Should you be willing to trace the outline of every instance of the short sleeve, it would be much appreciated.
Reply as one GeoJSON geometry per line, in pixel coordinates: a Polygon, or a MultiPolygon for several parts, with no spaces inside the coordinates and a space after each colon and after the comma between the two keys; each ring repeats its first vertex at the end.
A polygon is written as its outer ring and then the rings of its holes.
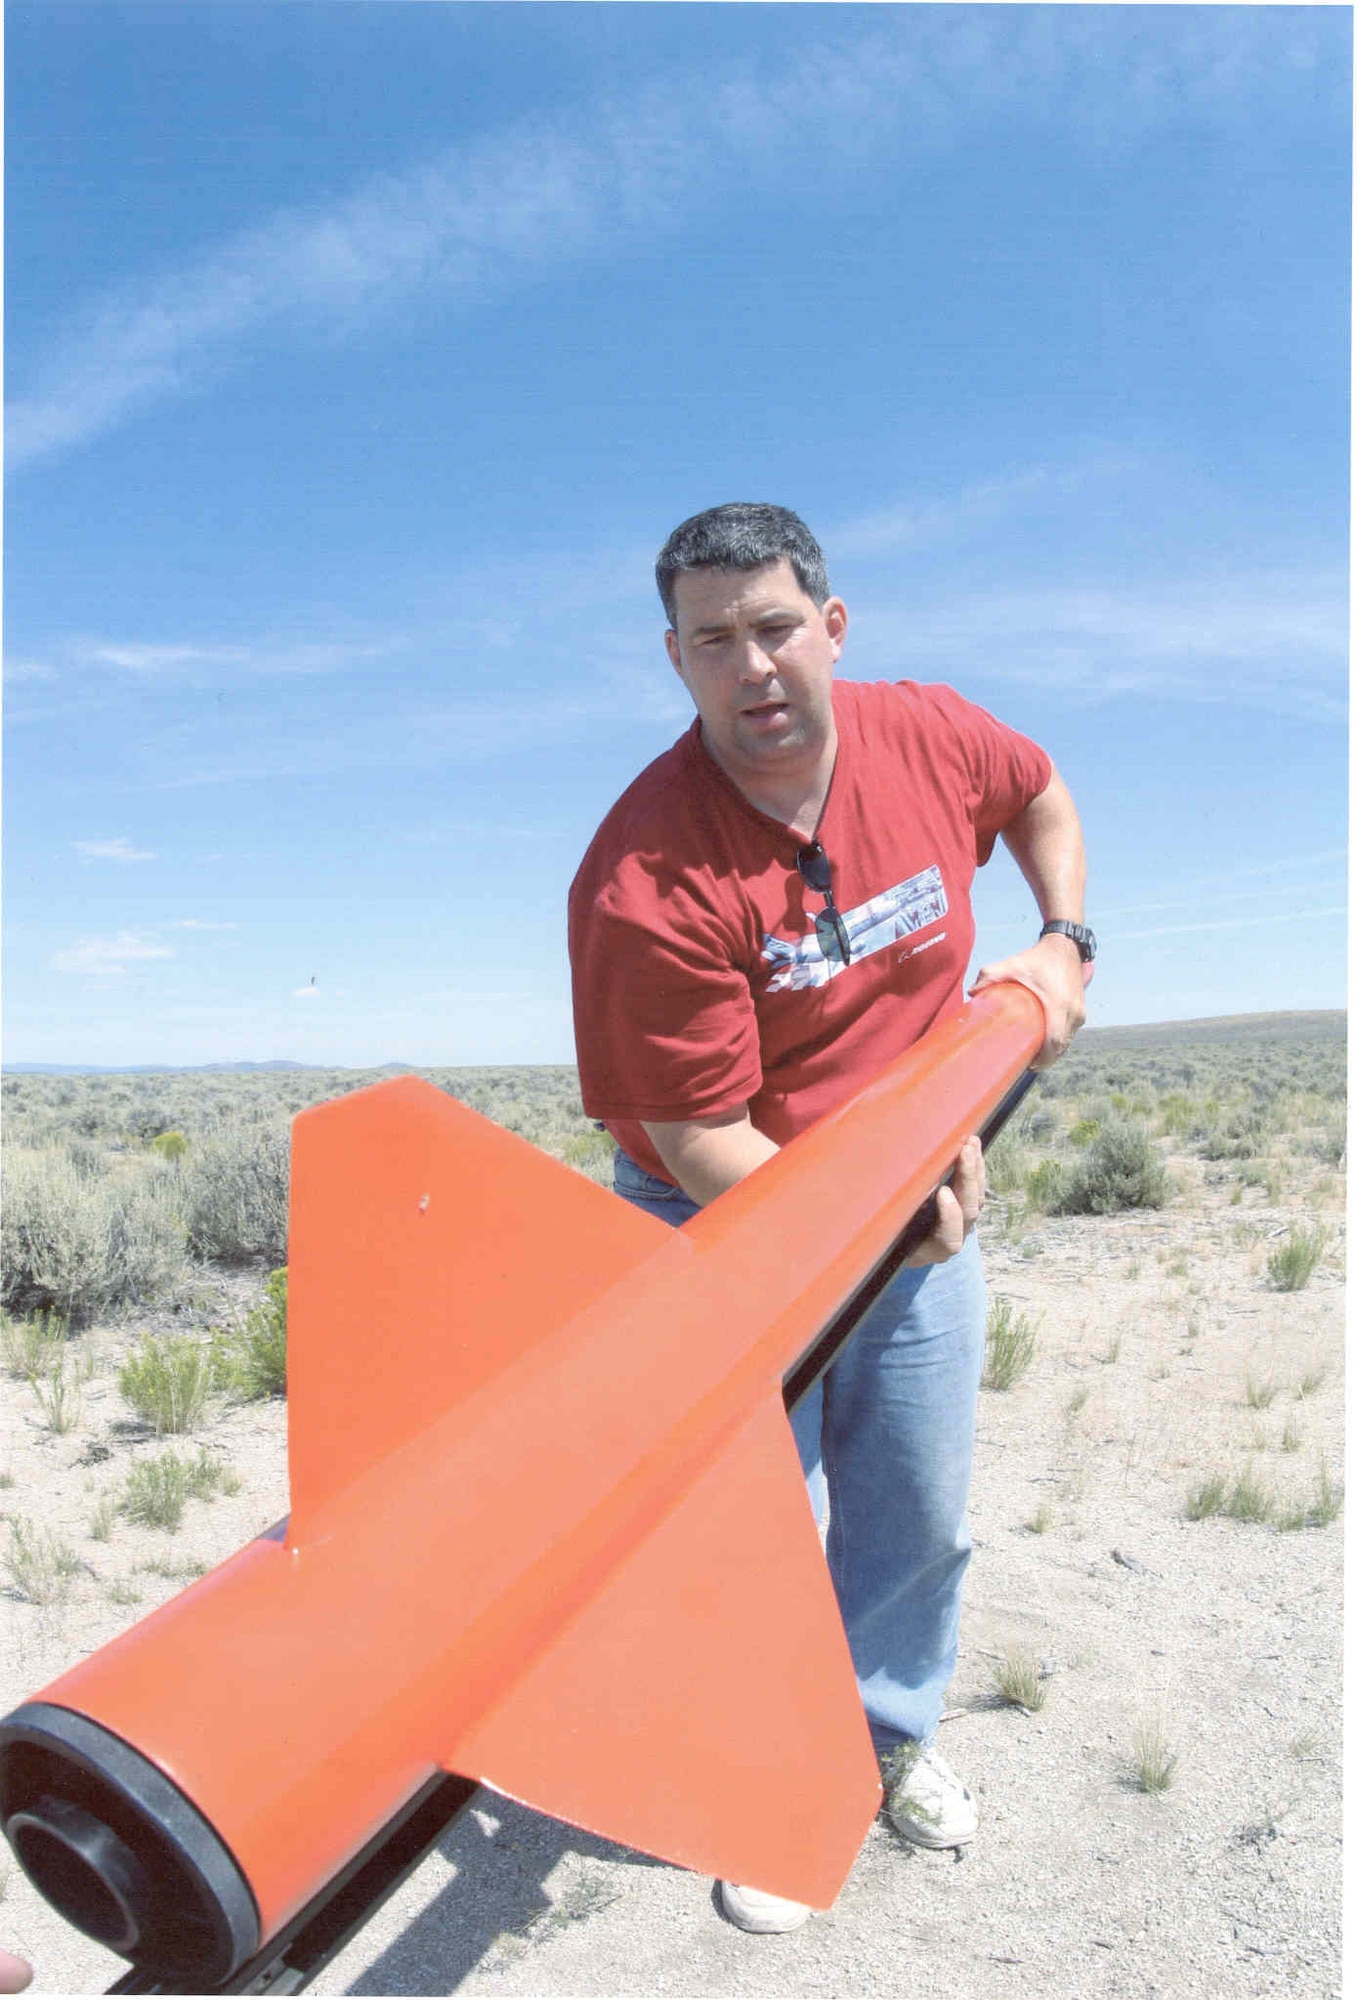
{"type": "Polygon", "coordinates": [[[977,866],[986,864],[992,852],[996,838],[1050,782],[1053,767],[1050,758],[1037,744],[945,685],[935,684],[925,690],[956,731],[969,781],[969,808],[974,832],[977,866]]]}
{"type": "Polygon", "coordinates": [[[758,1031],[749,982],[720,923],[673,895],[652,923],[640,921],[613,908],[611,892],[594,901],[578,879],[570,905],[570,938],[577,1057],[585,1113],[599,1119],[673,1122],[735,1110],[759,1092],[762,1081],[758,1031]]]}

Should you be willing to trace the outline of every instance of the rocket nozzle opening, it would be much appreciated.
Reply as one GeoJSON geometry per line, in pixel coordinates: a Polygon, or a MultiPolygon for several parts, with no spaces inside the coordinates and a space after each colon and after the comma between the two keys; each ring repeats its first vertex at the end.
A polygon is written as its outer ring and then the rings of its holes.
{"type": "Polygon", "coordinates": [[[22,1868],[45,1898],[74,1926],[151,1974],[183,1983],[181,1990],[204,1991],[222,1983],[260,1948],[259,1914],[250,1885],[222,1838],[191,1800],[147,1757],[100,1724],[54,1704],[34,1701],[0,1720],[0,1821],[22,1868]]]}
{"type": "Polygon", "coordinates": [[[142,1932],[144,1902],[149,1885],[146,1873],[125,1843],[103,1821],[69,1801],[44,1794],[28,1809],[13,1814],[6,1828],[20,1866],[40,1890],[69,1923],[125,1957],[135,1949],[142,1932]]]}

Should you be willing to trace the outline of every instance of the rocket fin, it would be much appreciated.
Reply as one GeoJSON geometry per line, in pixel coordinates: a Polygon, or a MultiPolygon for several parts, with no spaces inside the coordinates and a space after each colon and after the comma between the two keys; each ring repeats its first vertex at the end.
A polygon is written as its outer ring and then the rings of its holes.
{"type": "Polygon", "coordinates": [[[406,1076],[306,1110],[294,1122],[289,1251],[288,1337],[290,1541],[304,1543],[319,1511],[338,1491],[507,1366],[671,1239],[672,1231],[421,1079],[406,1076]]]}
{"type": "Polygon", "coordinates": [[[769,1400],[731,1439],[725,1450],[558,1639],[535,1658],[502,1701],[467,1736],[437,1752],[441,1763],[560,1818],[681,1865],[827,1909],[847,1876],[882,1797],[877,1768],[847,1644],[782,1402],[769,1400]]]}

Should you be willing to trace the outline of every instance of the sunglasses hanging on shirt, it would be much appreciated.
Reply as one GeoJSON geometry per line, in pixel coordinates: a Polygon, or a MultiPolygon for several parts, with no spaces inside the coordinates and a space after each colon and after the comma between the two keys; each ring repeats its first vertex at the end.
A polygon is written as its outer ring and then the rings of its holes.
{"type": "Polygon", "coordinates": [[[805,885],[824,898],[826,909],[814,918],[815,930],[824,958],[848,966],[851,956],[851,946],[848,933],[834,900],[829,858],[817,839],[805,845],[797,853],[797,869],[805,885]]]}

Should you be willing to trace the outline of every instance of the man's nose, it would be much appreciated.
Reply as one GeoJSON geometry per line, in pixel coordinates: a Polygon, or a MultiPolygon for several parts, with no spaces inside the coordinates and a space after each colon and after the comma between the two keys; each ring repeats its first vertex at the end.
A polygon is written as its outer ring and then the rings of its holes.
{"type": "Polygon", "coordinates": [[[777,671],[776,664],[757,638],[751,637],[741,645],[740,678],[745,683],[758,684],[770,679],[777,671]]]}

